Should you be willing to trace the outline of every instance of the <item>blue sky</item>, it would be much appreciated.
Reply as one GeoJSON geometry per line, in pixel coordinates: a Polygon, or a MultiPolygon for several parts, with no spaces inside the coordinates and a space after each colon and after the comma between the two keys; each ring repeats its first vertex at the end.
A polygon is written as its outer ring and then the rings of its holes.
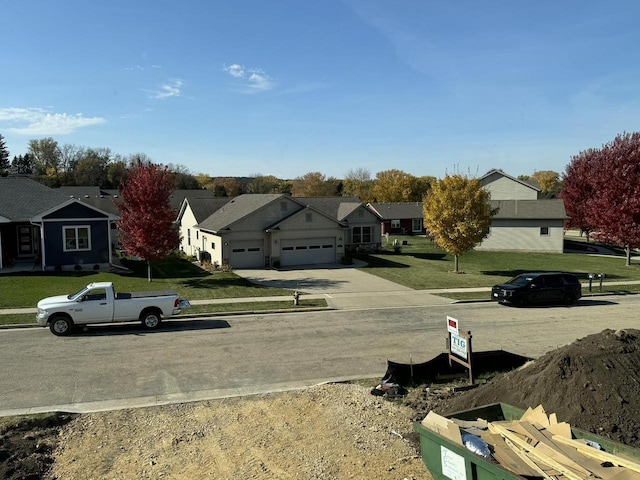
{"type": "Polygon", "coordinates": [[[29,139],[52,137],[62,144],[106,148],[123,155],[145,153],[156,163],[183,165],[192,173],[226,176],[272,175],[290,179],[315,170],[340,179],[357,167],[368,169],[371,174],[394,168],[416,175],[443,176],[454,171],[481,175],[495,167],[515,176],[541,170],[563,171],[571,156],[613,140],[617,134],[640,129],[639,1],[565,1],[297,0],[179,1],[116,0],[102,1],[0,0],[1,27],[0,131],[12,156],[26,153],[29,139]]]}

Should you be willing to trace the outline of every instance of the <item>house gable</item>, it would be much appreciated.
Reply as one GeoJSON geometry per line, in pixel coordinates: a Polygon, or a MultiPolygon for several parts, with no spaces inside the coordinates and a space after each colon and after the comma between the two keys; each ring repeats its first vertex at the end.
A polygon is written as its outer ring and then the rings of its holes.
{"type": "Polygon", "coordinates": [[[303,208],[301,203],[284,194],[246,194],[233,198],[198,225],[200,229],[215,233],[223,233],[230,230],[239,231],[262,231],[282,219],[303,208]]]}
{"type": "Polygon", "coordinates": [[[78,201],[73,200],[67,202],[61,206],[55,208],[44,214],[40,215],[36,218],[41,219],[45,221],[57,219],[83,219],[87,218],[96,219],[106,219],[111,218],[109,214],[101,211],[78,201]]]}
{"type": "Polygon", "coordinates": [[[530,183],[515,178],[499,170],[493,169],[480,178],[483,187],[490,192],[491,200],[537,200],[540,189],[530,183]]]}

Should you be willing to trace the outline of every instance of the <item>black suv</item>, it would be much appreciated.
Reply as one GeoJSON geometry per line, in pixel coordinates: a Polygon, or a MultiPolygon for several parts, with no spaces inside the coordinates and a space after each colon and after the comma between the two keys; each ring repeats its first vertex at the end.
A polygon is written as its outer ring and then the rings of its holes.
{"type": "Polygon", "coordinates": [[[575,275],[564,273],[525,273],[517,276],[505,283],[492,286],[491,299],[504,304],[518,305],[535,304],[565,304],[569,305],[575,303],[582,295],[580,282],[575,275]]]}

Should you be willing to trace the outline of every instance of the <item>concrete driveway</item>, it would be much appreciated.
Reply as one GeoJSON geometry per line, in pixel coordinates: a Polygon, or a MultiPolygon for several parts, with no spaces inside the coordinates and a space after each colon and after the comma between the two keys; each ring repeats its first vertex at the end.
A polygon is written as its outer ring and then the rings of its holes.
{"type": "Polygon", "coordinates": [[[291,267],[277,269],[234,269],[234,273],[254,283],[267,286],[296,290],[306,293],[317,293],[330,294],[412,290],[409,288],[358,270],[357,267],[365,266],[364,261],[347,266],[338,264],[311,265],[291,267]]]}
{"type": "Polygon", "coordinates": [[[364,272],[356,269],[367,264],[360,262],[348,266],[338,264],[312,265],[283,268],[278,270],[272,269],[236,269],[234,273],[256,284],[301,291],[304,299],[305,294],[325,298],[329,306],[340,309],[351,308],[375,308],[451,304],[451,300],[422,291],[412,289],[364,272]]]}

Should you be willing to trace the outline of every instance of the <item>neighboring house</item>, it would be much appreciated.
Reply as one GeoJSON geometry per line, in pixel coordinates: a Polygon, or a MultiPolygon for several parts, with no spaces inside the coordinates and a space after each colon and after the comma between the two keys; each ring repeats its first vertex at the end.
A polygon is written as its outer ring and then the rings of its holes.
{"type": "Polygon", "coordinates": [[[106,268],[111,264],[111,223],[116,219],[114,215],[96,208],[68,195],[27,178],[19,177],[0,178],[0,269],[18,262],[33,262],[34,267],[46,270],[79,268],[83,269],[106,268]]]}
{"type": "Polygon", "coordinates": [[[491,200],[537,200],[541,190],[535,182],[522,180],[516,178],[509,175],[498,169],[492,169],[480,178],[480,180],[484,188],[490,191],[491,195],[491,200]]]}
{"type": "MultiPolygon", "coordinates": [[[[101,189],[95,186],[64,186],[57,189],[69,197],[78,199],[101,210],[109,213],[119,218],[119,213],[116,203],[121,200],[118,189],[101,189]]],[[[217,198],[211,190],[201,189],[195,189],[191,190],[174,190],[170,197],[170,205],[176,212],[177,216],[183,202],[187,198],[193,201],[197,199],[205,199],[209,200],[217,198]]],[[[114,247],[118,245],[118,234],[117,225],[114,221],[111,226],[112,231],[111,240],[114,247]]],[[[224,202],[228,201],[228,198],[224,198],[224,202]]]]}
{"type": "Polygon", "coordinates": [[[242,268],[337,263],[352,251],[380,249],[380,218],[355,199],[335,197],[294,198],[284,194],[245,194],[229,199],[221,205],[215,201],[201,201],[185,200],[178,216],[182,238],[181,249],[186,253],[216,265],[227,264],[235,268],[242,268]]]}
{"type": "Polygon", "coordinates": [[[198,225],[231,199],[227,197],[201,198],[192,198],[188,197],[183,200],[177,217],[180,225],[181,240],[179,249],[186,254],[195,257],[200,261],[207,260],[211,262],[211,255],[209,251],[215,248],[214,244],[209,245],[209,240],[206,235],[201,235],[198,225]]]}
{"type": "Polygon", "coordinates": [[[564,234],[564,222],[567,218],[563,201],[559,199],[537,199],[540,189],[533,183],[516,179],[499,170],[492,170],[480,178],[483,185],[491,194],[491,207],[499,210],[493,217],[489,235],[475,250],[517,251],[563,252],[564,234]]]}
{"type": "Polygon", "coordinates": [[[393,202],[389,203],[369,203],[368,206],[381,217],[382,221],[381,230],[382,235],[426,235],[426,231],[423,223],[424,215],[422,202],[393,202]]]}

